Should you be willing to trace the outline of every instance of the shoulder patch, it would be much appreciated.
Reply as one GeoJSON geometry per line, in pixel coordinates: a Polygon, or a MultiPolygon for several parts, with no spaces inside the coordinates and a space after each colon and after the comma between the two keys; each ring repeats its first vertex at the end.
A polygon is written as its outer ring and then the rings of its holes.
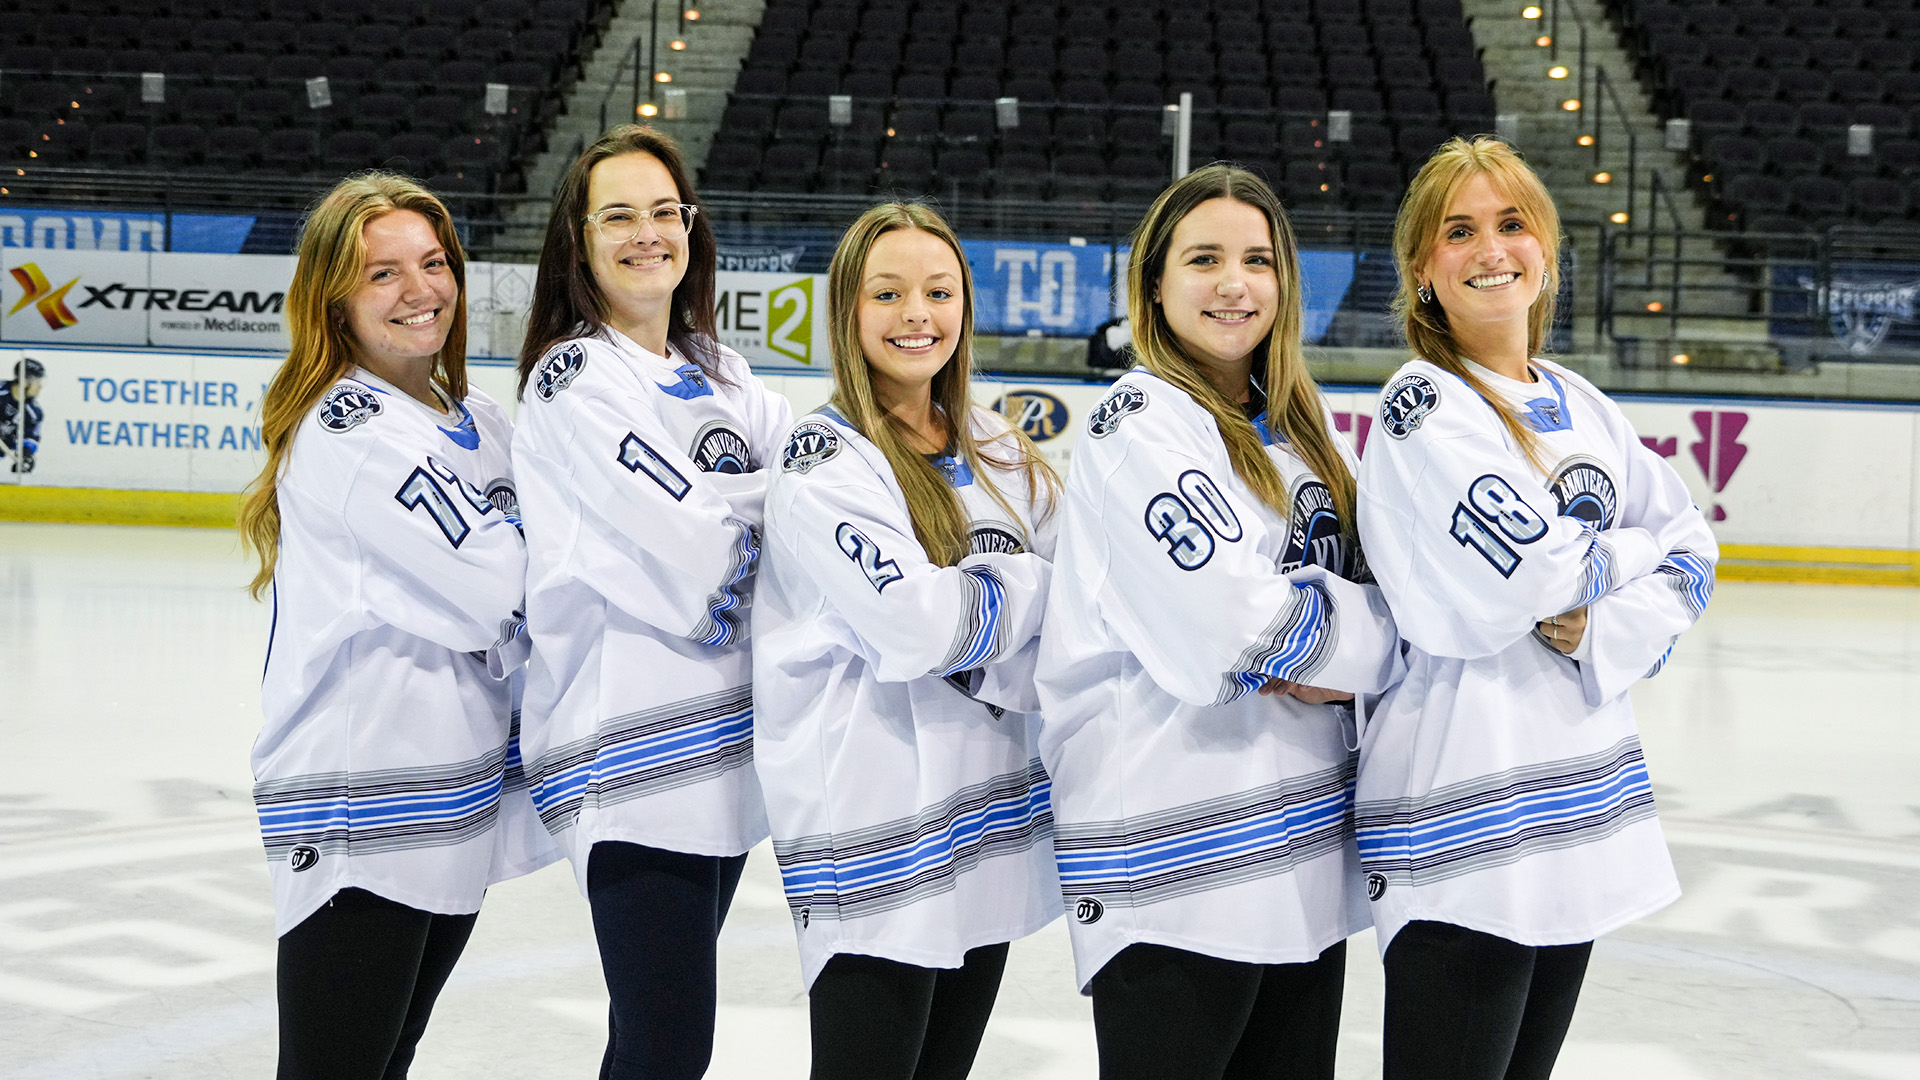
{"type": "Polygon", "coordinates": [[[536,368],[531,381],[535,394],[543,401],[552,401],[554,397],[569,386],[584,368],[586,361],[586,350],[579,341],[565,343],[548,352],[536,368]]]}
{"type": "Polygon", "coordinates": [[[1382,395],[1380,415],[1382,425],[1393,438],[1404,439],[1420,426],[1439,404],[1440,397],[1436,385],[1424,375],[1416,372],[1403,375],[1391,382],[1382,395]]]}
{"type": "Polygon", "coordinates": [[[1020,554],[1025,552],[1026,548],[1020,537],[1009,530],[993,523],[975,523],[972,528],[969,537],[969,549],[972,554],[995,553],[1020,554]]]}
{"type": "Polygon", "coordinates": [[[784,471],[804,473],[836,456],[842,449],[842,439],[825,421],[809,420],[801,423],[790,433],[782,453],[781,466],[784,471]]]}
{"type": "Polygon", "coordinates": [[[1088,425],[1089,434],[1096,438],[1102,438],[1114,433],[1124,416],[1144,410],[1148,403],[1148,398],[1144,391],[1132,385],[1123,385],[1118,387],[1097,405],[1091,413],[1088,425]]]}
{"type": "Polygon", "coordinates": [[[383,407],[376,392],[357,384],[341,384],[333,387],[322,397],[318,411],[319,422],[325,429],[337,433],[344,433],[362,424],[382,411],[383,407]]]}
{"type": "Polygon", "coordinates": [[[711,473],[742,474],[750,471],[751,454],[747,441],[737,430],[724,420],[715,420],[704,425],[696,435],[690,457],[701,471],[711,473]]]}

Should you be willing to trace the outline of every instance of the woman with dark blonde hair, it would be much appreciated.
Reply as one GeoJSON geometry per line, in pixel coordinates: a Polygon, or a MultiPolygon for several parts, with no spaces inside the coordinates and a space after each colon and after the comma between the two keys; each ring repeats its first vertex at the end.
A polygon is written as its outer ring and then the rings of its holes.
{"type": "Polygon", "coordinates": [[[305,224],[286,306],[292,348],[262,400],[262,435],[269,459],[243,505],[239,525],[261,562],[251,592],[272,591],[274,616],[262,689],[266,724],[254,747],[255,795],[275,893],[281,1080],[404,1078],[435,1001],[470,935],[486,886],[557,858],[539,828],[512,757],[512,679],[526,655],[520,617],[525,559],[509,465],[510,425],[498,404],[466,383],[464,257],[447,210],[436,197],[404,177],[375,172],[343,180],[317,205],[305,224]]]}
{"type": "Polygon", "coordinates": [[[948,225],[925,205],[892,202],[866,211],[845,234],[830,265],[828,306],[835,384],[831,402],[793,428],[768,493],[765,560],[755,610],[756,757],[810,997],[814,1080],[955,1080],[968,1074],[996,996],[1010,941],[1038,930],[1059,915],[1045,777],[1033,745],[1035,637],[1050,573],[1055,476],[1020,430],[970,400],[972,286],[964,251],[948,225]]]}
{"type": "Polygon", "coordinates": [[[1302,359],[1300,271],[1293,232],[1273,191],[1246,170],[1211,164],[1165,189],[1135,231],[1128,280],[1135,367],[1092,412],[1074,452],[1039,669],[1043,759],[1054,783],[1055,847],[1080,982],[1092,995],[1102,1078],[1332,1077],[1348,937],[1367,922],[1349,818],[1355,695],[1381,691],[1396,675],[1397,637],[1353,535],[1353,461],[1302,359]]]}
{"type": "Polygon", "coordinates": [[[1408,188],[1394,233],[1401,285],[1397,303],[1415,356],[1386,386],[1360,477],[1359,526],[1369,559],[1407,643],[1405,680],[1385,694],[1366,725],[1357,787],[1356,828],[1386,974],[1385,1076],[1390,1080],[1544,1080],[1550,1073],[1573,1014],[1593,939],[1673,902],[1679,891],[1659,825],[1627,690],[1656,671],[1711,597],[1718,545],[1677,474],[1643,445],[1617,406],[1582,377],[1539,356],[1554,314],[1560,220],[1541,180],[1500,140],[1452,139],[1431,157],[1408,188]]]}
{"type": "Polygon", "coordinates": [[[602,1078],[666,1080],[701,1077],[710,1062],[716,1005],[716,942],[749,849],[768,833],[753,769],[751,661],[745,626],[768,468],[791,421],[791,408],[750,373],[746,360],[717,342],[714,323],[715,241],[674,141],[650,128],[628,125],[608,131],[571,164],[556,194],[520,362],[522,411],[512,451],[529,528],[526,608],[531,645],[523,743],[535,801],[568,856],[591,909],[612,1009],[602,1078]]]}

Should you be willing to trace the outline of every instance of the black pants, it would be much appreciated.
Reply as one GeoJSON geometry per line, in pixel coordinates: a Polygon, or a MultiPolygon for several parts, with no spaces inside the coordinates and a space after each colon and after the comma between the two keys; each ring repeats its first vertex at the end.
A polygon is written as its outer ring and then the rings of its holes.
{"type": "Polygon", "coordinates": [[[276,976],[279,1020],[279,1080],[404,1080],[434,1004],[470,936],[478,914],[446,915],[424,912],[354,887],[337,892],[324,906],[279,939],[276,976]]]}
{"type": "Polygon", "coordinates": [[[620,841],[593,844],[588,863],[588,897],[610,1000],[609,1037],[600,1076],[604,1080],[698,1080],[711,1061],[716,1007],[717,940],[748,856],[714,857],[668,851],[620,841]]]}
{"type": "Polygon", "coordinates": [[[1120,951],[1091,981],[1100,1080],[1329,1080],[1333,1076],[1344,985],[1346,944],[1339,942],[1308,963],[1264,965],[1231,961],[1154,944],[1134,944],[1120,951]]]}
{"type": "Polygon", "coordinates": [[[1574,1012],[1593,943],[1546,947],[1528,947],[1496,936],[1444,923],[1415,921],[1396,933],[1385,955],[1384,1080],[1548,1080],[1574,1012]]]}
{"type": "Polygon", "coordinates": [[[930,969],[864,955],[840,954],[830,959],[812,986],[809,997],[812,1056],[811,1080],[962,1080],[970,1071],[995,1001],[1008,954],[1007,943],[969,949],[959,969],[930,969]]]}

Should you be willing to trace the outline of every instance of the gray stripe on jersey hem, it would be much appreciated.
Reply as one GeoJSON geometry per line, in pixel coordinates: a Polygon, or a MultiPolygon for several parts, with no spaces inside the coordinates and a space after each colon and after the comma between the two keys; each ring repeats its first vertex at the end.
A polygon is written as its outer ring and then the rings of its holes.
{"type": "MultiPolygon", "coordinates": [[[[594,762],[603,751],[751,708],[751,685],[729,689],[603,721],[595,733],[549,749],[529,769],[531,784],[535,789],[554,776],[594,762]]],[[[713,747],[697,755],[671,759],[642,769],[593,780],[583,792],[540,810],[540,818],[550,833],[557,834],[572,826],[589,799],[597,807],[609,806],[713,779],[733,770],[752,766],[753,746],[750,732],[743,738],[713,747]]]]}
{"type": "Polygon", "coordinates": [[[1074,854],[1106,850],[1122,854],[1143,844],[1163,842],[1280,812],[1286,808],[1346,793],[1348,806],[1339,817],[1270,845],[1134,877],[1062,881],[1063,898],[1070,910],[1081,897],[1096,897],[1104,906],[1140,907],[1292,871],[1304,863],[1341,852],[1352,843],[1350,793],[1357,769],[1356,753],[1338,766],[1226,796],[1170,808],[1134,818],[1056,826],[1055,851],[1064,860],[1074,854]]]}
{"type": "MultiPolygon", "coordinates": [[[[253,795],[257,812],[317,801],[354,803],[410,795],[431,797],[503,779],[508,748],[503,744],[497,751],[462,762],[397,769],[307,774],[255,784],[253,795]]],[[[362,825],[330,824],[320,829],[262,837],[269,861],[282,861],[295,846],[315,847],[324,854],[350,850],[360,854],[457,845],[492,828],[498,812],[497,790],[493,800],[460,817],[428,822],[404,822],[391,825],[362,825]]]]}
{"type": "MultiPolygon", "coordinates": [[[[814,834],[774,843],[775,855],[783,871],[799,862],[834,865],[895,850],[906,851],[927,838],[946,832],[958,817],[997,804],[1024,798],[1030,803],[1034,788],[1051,786],[1040,760],[1034,759],[1022,771],[1004,774],[962,789],[916,814],[841,834],[814,834]]],[[[814,919],[849,920],[893,910],[955,888],[958,876],[992,857],[1026,852],[1054,837],[1053,818],[1050,807],[1022,819],[1016,827],[989,828],[973,839],[956,847],[952,858],[914,874],[843,892],[828,893],[817,889],[801,895],[787,895],[790,912],[805,925],[814,919]]]]}

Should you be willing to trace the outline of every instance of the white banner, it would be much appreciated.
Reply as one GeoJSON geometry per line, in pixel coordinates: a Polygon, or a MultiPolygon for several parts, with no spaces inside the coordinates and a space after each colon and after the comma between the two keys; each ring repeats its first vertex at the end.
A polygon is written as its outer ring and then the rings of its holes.
{"type": "MultiPolygon", "coordinates": [[[[1732,400],[1625,397],[1620,404],[1647,444],[1676,468],[1724,543],[1920,550],[1920,407],[1765,403],[1732,400]]],[[[39,394],[38,454],[33,472],[15,475],[10,454],[0,466],[0,480],[36,485],[198,491],[238,491],[262,465],[256,406],[279,358],[184,353],[0,348],[0,380],[25,356],[41,362],[46,372],[39,394]]],[[[1106,393],[1103,385],[981,377],[973,381],[977,401],[1013,416],[1064,474],[1086,414],[1106,393]]],[[[1377,390],[1334,386],[1327,393],[1335,424],[1363,454],[1374,425],[1377,390]]],[[[832,380],[795,365],[762,370],[768,387],[788,397],[799,416],[827,401],[832,380]]],[[[517,413],[515,370],[501,363],[469,365],[470,381],[517,413]]]]}
{"type": "Polygon", "coordinates": [[[721,341],[748,359],[755,367],[832,369],[826,317],[827,276],[768,272],[722,271],[717,273],[716,324],[721,341]]]}

